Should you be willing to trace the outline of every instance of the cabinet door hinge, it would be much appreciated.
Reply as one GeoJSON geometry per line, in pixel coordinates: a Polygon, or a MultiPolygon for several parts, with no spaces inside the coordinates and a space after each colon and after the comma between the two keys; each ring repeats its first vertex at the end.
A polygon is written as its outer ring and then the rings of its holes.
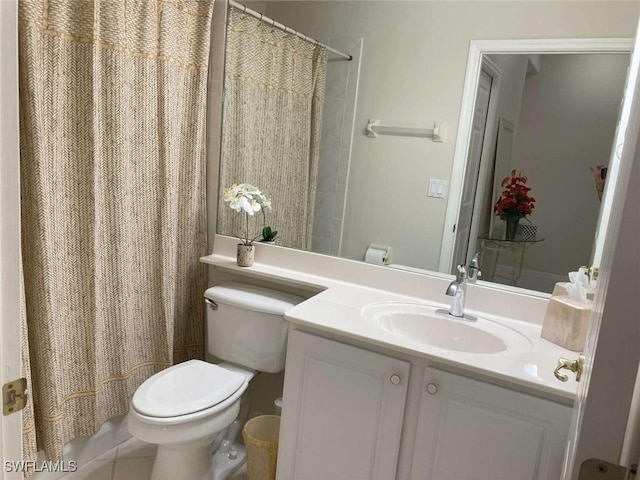
{"type": "Polygon", "coordinates": [[[579,475],[577,480],[636,480],[637,465],[633,465],[629,468],[598,459],[588,459],[582,463],[579,475]]]}
{"type": "Polygon", "coordinates": [[[3,415],[9,415],[21,410],[25,407],[27,400],[27,382],[25,378],[21,378],[4,384],[2,389],[3,395],[3,415]]]}

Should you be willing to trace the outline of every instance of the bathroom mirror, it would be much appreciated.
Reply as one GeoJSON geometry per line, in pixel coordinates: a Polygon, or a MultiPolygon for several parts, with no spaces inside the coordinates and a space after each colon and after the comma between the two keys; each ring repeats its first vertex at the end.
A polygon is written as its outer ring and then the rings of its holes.
{"type": "MultiPolygon", "coordinates": [[[[387,262],[399,268],[426,273],[449,273],[456,261],[469,260],[468,252],[479,249],[478,237],[503,235],[502,222],[491,213],[501,178],[512,169],[524,170],[537,203],[530,220],[543,242],[527,245],[520,276],[514,282],[513,267],[522,251],[502,255],[493,265],[485,263],[485,278],[519,287],[534,292],[550,292],[550,287],[570,270],[589,263],[600,204],[590,166],[608,164],[631,42],[614,38],[633,36],[638,8],[630,2],[487,2],[325,2],[321,1],[287,2],[246,2],[249,7],[353,56],[351,63],[329,54],[319,153],[318,177],[314,196],[310,251],[363,261],[370,245],[390,248],[387,262]],[[491,105],[492,122],[480,141],[486,160],[465,187],[473,112],[483,59],[499,76],[497,93],[491,105]],[[535,109],[545,102],[554,104],[553,95],[585,105],[578,95],[585,95],[591,110],[600,112],[597,149],[584,140],[595,140],[593,133],[577,133],[569,118],[535,109]],[[389,135],[367,136],[366,126],[371,119],[386,125],[430,130],[436,124],[445,125],[443,142],[419,136],[389,135]],[[466,201],[477,221],[469,224],[468,245],[455,251],[460,206],[466,201]],[[592,38],[592,40],[556,42],[481,42],[485,39],[554,38],[592,38]],[[567,194],[572,186],[579,186],[579,193],[568,196],[582,203],[581,207],[558,206],[558,193],[567,194]],[[556,261],[549,252],[559,252],[565,247],[579,256],[556,261]],[[558,86],[561,75],[578,75],[573,86],[558,86]],[[597,88],[604,88],[613,101],[604,106],[597,88]],[[557,165],[557,158],[577,158],[577,164],[557,165]],[[548,213],[563,213],[551,223],[544,219],[548,213]],[[591,73],[584,70],[589,63],[595,68],[591,73]],[[562,148],[555,142],[567,140],[562,148]],[[581,147],[570,153],[569,146],[581,147]]],[[[578,114],[581,123],[585,116],[582,108],[563,109],[578,114]]],[[[238,234],[218,228],[217,234],[238,234]]],[[[221,163],[235,161],[222,155],[221,163]]]]}
{"type": "MultiPolygon", "coordinates": [[[[474,95],[473,108],[467,118],[462,118],[452,178],[463,179],[458,195],[450,196],[439,269],[446,271],[448,265],[464,263],[480,251],[485,279],[550,293],[557,281],[566,281],[566,274],[582,265],[598,265],[599,261],[592,255],[599,217],[611,198],[601,201],[607,171],[600,171],[609,164],[629,58],[626,41],[604,39],[565,43],[532,42],[472,42],[465,95],[474,95]],[[514,242],[505,241],[506,222],[496,215],[494,208],[505,189],[503,182],[513,172],[526,176],[525,185],[536,200],[533,211],[522,221],[514,242]]],[[[609,180],[616,170],[609,168],[609,180]]]]}

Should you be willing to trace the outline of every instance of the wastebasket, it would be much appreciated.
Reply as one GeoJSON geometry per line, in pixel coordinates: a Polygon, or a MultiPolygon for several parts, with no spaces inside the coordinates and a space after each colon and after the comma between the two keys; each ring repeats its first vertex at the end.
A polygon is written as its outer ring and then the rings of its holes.
{"type": "Polygon", "coordinates": [[[245,424],[242,432],[247,454],[247,480],[275,480],[277,460],[279,431],[280,429],[280,416],[272,415],[264,415],[253,418],[245,424]]]}

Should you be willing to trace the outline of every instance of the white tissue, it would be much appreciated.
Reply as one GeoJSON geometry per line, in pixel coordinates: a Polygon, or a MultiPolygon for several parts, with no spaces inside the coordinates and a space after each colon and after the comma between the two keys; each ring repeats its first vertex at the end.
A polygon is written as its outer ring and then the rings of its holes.
{"type": "Polygon", "coordinates": [[[589,280],[585,273],[581,271],[575,272],[569,272],[570,283],[566,285],[566,289],[569,297],[573,300],[578,302],[585,303],[587,302],[587,291],[586,287],[588,286],[589,280]]]}
{"type": "Polygon", "coordinates": [[[365,262],[371,264],[380,265],[384,265],[387,260],[389,252],[389,247],[384,247],[369,245],[366,251],[365,256],[365,262]]]}

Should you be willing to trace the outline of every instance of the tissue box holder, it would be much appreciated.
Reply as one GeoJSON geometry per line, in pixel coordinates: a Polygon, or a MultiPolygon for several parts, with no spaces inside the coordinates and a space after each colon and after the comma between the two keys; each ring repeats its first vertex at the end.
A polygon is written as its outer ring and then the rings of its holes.
{"type": "Polygon", "coordinates": [[[587,303],[576,302],[567,296],[559,296],[557,297],[551,297],[546,311],[541,334],[542,337],[558,345],[570,350],[579,352],[583,351],[590,320],[592,307],[592,302],[588,300],[587,303]]]}
{"type": "MultiPolygon", "coordinates": [[[[567,285],[569,285],[569,282],[560,282],[556,283],[554,289],[552,293],[552,297],[563,296],[567,296],[568,294],[567,285]]],[[[591,287],[586,287],[587,300],[593,300],[595,295],[595,288],[591,287]]]]}

